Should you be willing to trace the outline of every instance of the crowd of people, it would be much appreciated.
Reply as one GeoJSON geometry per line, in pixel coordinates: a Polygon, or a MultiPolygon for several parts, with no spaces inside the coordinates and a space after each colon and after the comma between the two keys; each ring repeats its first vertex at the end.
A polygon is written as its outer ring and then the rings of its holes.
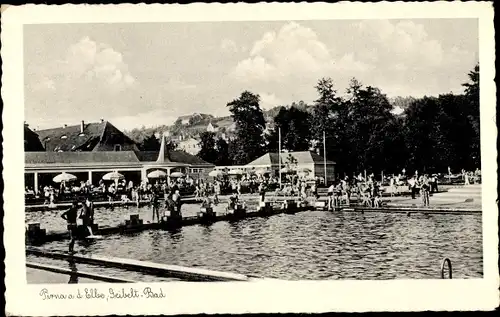
{"type": "MultiPolygon", "coordinates": [[[[25,187],[25,198],[27,202],[34,201],[43,200],[43,204],[51,206],[58,202],[67,201],[71,201],[80,197],[90,196],[95,200],[122,201],[122,202],[146,200],[150,199],[153,188],[154,181],[146,181],[136,184],[131,180],[128,181],[124,179],[113,181],[106,181],[101,179],[97,185],[93,185],[90,181],[70,182],[62,181],[58,186],[46,185],[38,189],[37,194],[32,187],[25,187]]],[[[163,187],[171,187],[176,186],[180,191],[189,193],[194,191],[194,180],[187,178],[186,179],[178,178],[172,180],[167,184],[167,179],[156,181],[163,187]]]]}
{"type": "Polygon", "coordinates": [[[474,172],[470,171],[466,171],[465,169],[462,169],[461,174],[465,185],[468,185],[480,183],[481,179],[481,171],[478,169],[477,168],[474,172]]]}
{"type": "MultiPolygon", "coordinates": [[[[48,185],[39,189],[39,194],[44,200],[44,204],[53,205],[59,201],[70,200],[79,197],[91,197],[95,200],[104,199],[110,201],[135,202],[138,206],[141,201],[148,201],[155,206],[154,196],[163,196],[166,201],[173,197],[180,200],[179,196],[194,193],[196,201],[219,203],[220,195],[234,194],[238,197],[246,193],[260,195],[263,202],[266,192],[272,192],[276,195],[305,199],[309,197],[319,198],[318,189],[321,182],[319,177],[311,177],[307,178],[284,174],[281,189],[277,177],[266,175],[257,175],[245,174],[234,177],[225,176],[209,180],[187,178],[159,179],[151,181],[143,181],[137,184],[130,180],[105,181],[101,179],[97,186],[87,182],[74,183],[61,182],[58,188],[48,185]]],[[[337,180],[328,187],[327,193],[328,197],[327,202],[329,210],[344,205],[349,205],[351,198],[355,194],[358,202],[363,205],[373,207],[380,206],[383,191],[393,196],[409,193],[414,200],[420,195],[423,205],[428,206],[430,196],[438,191],[439,180],[446,179],[446,175],[434,174],[426,174],[420,175],[417,170],[413,176],[407,177],[404,173],[385,177],[380,181],[375,180],[374,174],[368,176],[361,174],[337,180]]],[[[461,176],[465,185],[474,184],[480,182],[481,172],[477,169],[473,172],[462,170],[461,176]]],[[[26,187],[26,198],[36,195],[32,188],[26,187]]]]}

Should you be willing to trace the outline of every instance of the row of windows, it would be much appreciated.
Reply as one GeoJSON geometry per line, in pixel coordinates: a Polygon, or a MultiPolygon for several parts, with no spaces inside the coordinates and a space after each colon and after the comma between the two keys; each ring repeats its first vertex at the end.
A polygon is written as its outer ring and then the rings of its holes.
{"type": "Polygon", "coordinates": [[[201,168],[191,168],[190,171],[191,169],[191,173],[203,173],[203,169],[201,168]]]}
{"type": "MultiPolygon", "coordinates": [[[[121,145],[118,144],[114,146],[114,151],[121,151],[122,149],[121,145]]],[[[58,147],[57,147],[53,150],[56,152],[63,152],[63,150],[62,150],[58,147]]],[[[73,145],[70,151],[76,150],[75,149],[76,147],[77,146],[73,145]]]]}

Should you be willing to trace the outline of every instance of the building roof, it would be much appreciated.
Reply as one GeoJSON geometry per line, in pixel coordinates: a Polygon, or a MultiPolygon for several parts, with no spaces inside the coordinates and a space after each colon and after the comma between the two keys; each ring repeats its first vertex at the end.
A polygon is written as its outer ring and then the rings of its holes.
{"type": "MultiPolygon", "coordinates": [[[[159,155],[159,151],[106,151],[84,152],[43,152],[25,152],[25,163],[27,166],[68,165],[84,165],[93,166],[107,164],[113,164],[117,165],[124,164],[138,164],[146,162],[156,163],[159,155]]],[[[164,161],[164,163],[177,163],[201,166],[213,167],[214,165],[205,161],[198,157],[179,150],[169,151],[168,156],[169,159],[164,161]]]]}
{"type": "Polygon", "coordinates": [[[44,147],[43,146],[39,139],[38,134],[33,131],[26,125],[24,127],[24,151],[45,151],[44,147]]]}
{"type": "Polygon", "coordinates": [[[139,163],[139,160],[133,151],[99,151],[95,152],[25,152],[25,164],[89,164],[112,163],[139,163]]]}
{"type": "MultiPolygon", "coordinates": [[[[281,164],[286,164],[288,155],[290,155],[296,159],[298,164],[324,164],[323,157],[313,152],[309,151],[300,151],[298,152],[293,152],[281,153],[281,164]]],[[[267,153],[253,161],[246,165],[279,165],[279,153],[267,153]]],[[[327,159],[327,164],[334,164],[336,163],[327,159]]]]}
{"type": "Polygon", "coordinates": [[[77,125],[41,130],[37,131],[41,143],[45,146],[45,150],[51,152],[60,150],[65,152],[70,151],[91,151],[101,142],[113,137],[115,134],[119,134],[121,139],[131,144],[136,143],[107,121],[104,121],[99,123],[84,123],[84,129],[82,134],[81,131],[81,125],[77,125]]]}
{"type": "MultiPolygon", "coordinates": [[[[205,161],[198,157],[181,150],[172,150],[168,152],[168,162],[181,163],[195,165],[201,165],[214,166],[214,165],[205,161]]],[[[141,162],[156,162],[158,158],[159,151],[139,151],[135,153],[141,162]]]]}
{"type": "Polygon", "coordinates": [[[169,153],[170,157],[173,162],[180,162],[189,164],[194,165],[199,165],[214,166],[214,164],[205,161],[197,156],[193,155],[181,150],[174,150],[169,153]]]}
{"type": "Polygon", "coordinates": [[[200,138],[195,136],[196,137],[190,137],[182,140],[178,142],[180,145],[184,143],[190,143],[194,142],[198,143],[200,142],[200,138]]]}

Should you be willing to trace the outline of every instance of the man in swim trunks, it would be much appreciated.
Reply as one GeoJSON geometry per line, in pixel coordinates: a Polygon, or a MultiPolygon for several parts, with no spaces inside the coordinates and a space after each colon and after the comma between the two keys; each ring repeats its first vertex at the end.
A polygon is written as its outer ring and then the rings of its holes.
{"type": "Polygon", "coordinates": [[[61,215],[62,218],[66,220],[67,224],[67,227],[70,237],[69,252],[72,253],[74,252],[74,246],[76,238],[77,232],[77,223],[78,207],[78,203],[77,201],[73,201],[72,206],[62,214],[61,215]]]}

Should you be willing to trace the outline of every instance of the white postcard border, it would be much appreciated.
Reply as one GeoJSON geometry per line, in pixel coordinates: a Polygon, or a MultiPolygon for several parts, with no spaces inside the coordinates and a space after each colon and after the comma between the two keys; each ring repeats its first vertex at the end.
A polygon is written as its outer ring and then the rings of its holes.
{"type": "MultiPolygon", "coordinates": [[[[377,311],[453,310],[489,310],[498,305],[498,230],[497,225],[498,211],[495,201],[497,195],[496,152],[496,103],[494,79],[495,69],[493,11],[489,3],[460,2],[416,3],[346,3],[335,4],[241,4],[219,5],[213,4],[173,5],[99,5],[27,6],[3,8],[2,21],[2,57],[3,61],[2,96],[4,102],[3,121],[4,173],[4,245],[6,253],[6,313],[18,315],[70,315],[216,313],[276,312],[377,311]],[[162,300],[115,300],[111,301],[87,300],[43,301],[39,295],[42,288],[46,287],[53,293],[69,293],[90,285],[26,285],[24,235],[23,156],[22,141],[24,116],[23,109],[23,24],[56,23],[192,21],[295,20],[321,19],[424,18],[479,18],[481,79],[480,87],[481,109],[481,142],[483,185],[483,211],[484,278],[465,280],[405,280],[383,281],[269,281],[245,283],[170,283],[134,284],[133,288],[150,287],[162,288],[167,297],[162,300]]],[[[96,286],[105,293],[108,287],[117,285],[104,284],[96,286]]]]}

